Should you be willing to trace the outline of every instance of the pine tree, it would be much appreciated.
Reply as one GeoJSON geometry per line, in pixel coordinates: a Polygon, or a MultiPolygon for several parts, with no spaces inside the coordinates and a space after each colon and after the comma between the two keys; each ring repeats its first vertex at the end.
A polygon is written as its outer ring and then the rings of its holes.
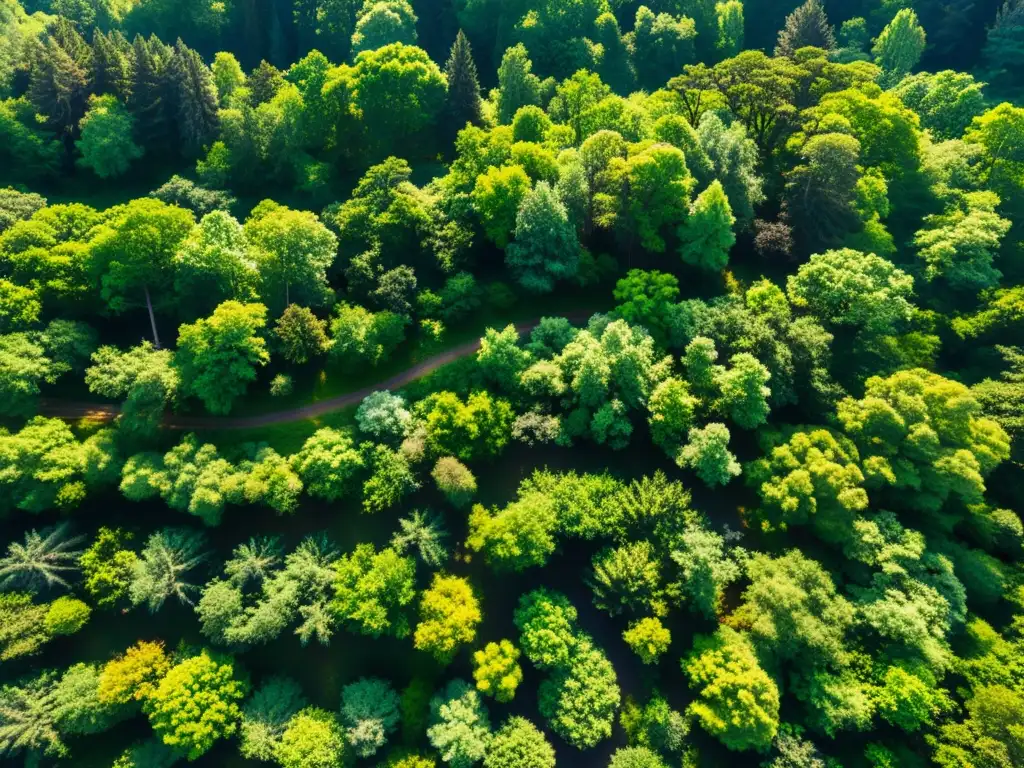
{"type": "Polygon", "coordinates": [[[728,263],[729,251],[736,239],[732,229],[735,221],[729,202],[720,182],[716,180],[698,196],[691,207],[690,216],[686,224],[680,228],[680,236],[683,242],[680,248],[680,254],[683,261],[694,266],[714,271],[722,270],[728,263]]]}
{"type": "Polygon", "coordinates": [[[29,98],[36,112],[45,118],[47,126],[62,138],[70,152],[78,123],[85,112],[89,86],[87,69],[81,65],[61,46],[56,37],[51,35],[37,49],[31,72],[29,88],[29,98]]]}
{"type": "Polygon", "coordinates": [[[994,73],[1024,80],[1024,26],[1024,0],[1006,0],[997,13],[994,24],[989,30],[983,56],[994,73]]]}
{"type": "Polygon", "coordinates": [[[171,127],[169,116],[169,103],[166,80],[166,58],[163,44],[154,38],[148,41],[137,35],[133,43],[133,60],[131,89],[129,107],[136,121],[137,140],[142,146],[166,152],[170,141],[171,127]]]}
{"type": "Polygon", "coordinates": [[[468,123],[479,125],[482,119],[481,110],[480,87],[469,41],[460,28],[453,45],[445,69],[448,85],[447,98],[445,108],[445,121],[452,136],[468,123]]]}
{"type": "Polygon", "coordinates": [[[786,19],[783,29],[779,33],[774,55],[791,57],[799,48],[810,46],[831,50],[836,47],[834,31],[829,23],[823,6],[819,0],[808,0],[804,4],[795,9],[786,19]]]}
{"type": "Polygon", "coordinates": [[[65,17],[59,17],[50,34],[57,43],[72,59],[76,64],[88,73],[91,66],[91,47],[78,32],[74,23],[65,17]]]}
{"type": "Polygon", "coordinates": [[[172,60],[170,77],[174,85],[176,108],[176,122],[182,149],[187,154],[197,154],[216,133],[218,126],[218,96],[211,72],[198,53],[187,47],[179,37],[175,46],[172,60]]]}
{"type": "Polygon", "coordinates": [[[92,47],[92,93],[97,95],[112,94],[123,102],[127,101],[130,90],[131,69],[130,56],[131,48],[120,32],[115,30],[105,36],[98,28],[93,30],[92,47]]]}

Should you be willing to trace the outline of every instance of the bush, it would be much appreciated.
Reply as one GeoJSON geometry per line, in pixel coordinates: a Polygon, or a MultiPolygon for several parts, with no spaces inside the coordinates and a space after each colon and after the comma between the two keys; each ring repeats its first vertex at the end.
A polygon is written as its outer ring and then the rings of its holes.
{"type": "Polygon", "coordinates": [[[275,397],[285,397],[291,394],[293,390],[293,380],[290,375],[282,374],[278,374],[271,381],[269,390],[271,395],[275,397]]]}
{"type": "Polygon", "coordinates": [[[449,456],[438,459],[431,473],[439,491],[456,507],[464,507],[470,502],[477,489],[477,483],[474,475],[464,464],[457,459],[449,456]]]}

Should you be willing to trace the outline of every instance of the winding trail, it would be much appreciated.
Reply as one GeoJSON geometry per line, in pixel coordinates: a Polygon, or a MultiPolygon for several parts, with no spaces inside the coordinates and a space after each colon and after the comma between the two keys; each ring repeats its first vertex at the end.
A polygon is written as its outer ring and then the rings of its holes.
{"type": "MultiPolygon", "coordinates": [[[[236,417],[196,416],[164,414],[163,427],[173,430],[242,430],[276,425],[313,418],[356,405],[374,391],[398,389],[433,372],[439,368],[476,352],[481,342],[477,339],[451,348],[424,360],[384,380],[367,387],[312,403],[265,414],[236,417]]],[[[40,402],[39,414],[69,420],[87,419],[102,422],[112,421],[120,412],[119,405],[81,402],[42,398],[40,402]]],[[[594,312],[574,312],[563,315],[574,324],[585,323],[594,312]]],[[[515,328],[522,335],[538,325],[540,318],[516,324],[515,328]]]]}

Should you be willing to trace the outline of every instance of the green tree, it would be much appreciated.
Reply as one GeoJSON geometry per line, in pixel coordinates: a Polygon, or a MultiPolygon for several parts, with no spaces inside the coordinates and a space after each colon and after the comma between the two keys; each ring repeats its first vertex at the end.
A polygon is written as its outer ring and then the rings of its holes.
{"type": "Polygon", "coordinates": [[[445,108],[445,118],[451,135],[469,124],[478,126],[482,121],[482,105],[476,67],[473,57],[470,42],[461,28],[452,45],[445,69],[448,86],[445,108]]]}
{"type": "Polygon", "coordinates": [[[440,390],[415,404],[414,411],[425,432],[424,438],[429,452],[438,456],[453,455],[463,460],[469,460],[476,457],[497,456],[510,438],[513,413],[510,405],[506,400],[494,398],[485,391],[471,393],[463,403],[455,393],[440,390]]]}
{"type": "Polygon", "coordinates": [[[652,392],[648,404],[649,414],[648,421],[652,441],[664,450],[672,459],[679,455],[685,436],[693,425],[695,412],[699,405],[699,400],[690,394],[689,388],[685,381],[670,377],[659,383],[652,392]]]}
{"type": "Polygon", "coordinates": [[[475,639],[477,627],[482,618],[479,602],[469,582],[463,578],[435,573],[430,587],[422,593],[420,604],[420,620],[415,630],[414,645],[416,649],[428,652],[441,663],[449,663],[461,645],[470,643],[475,639]]]}
{"type": "Polygon", "coordinates": [[[632,622],[623,634],[623,639],[640,658],[644,664],[656,664],[661,656],[667,651],[671,641],[671,632],[661,624],[660,618],[648,617],[632,622]]]}
{"type": "Polygon", "coordinates": [[[151,613],[157,612],[168,597],[176,597],[180,602],[191,605],[192,601],[190,596],[197,587],[186,580],[187,575],[207,557],[203,549],[205,542],[202,532],[168,528],[150,535],[133,569],[132,580],[129,590],[129,597],[134,605],[146,604],[151,613]]]}
{"type": "Polygon", "coordinates": [[[518,662],[520,651],[509,640],[503,639],[497,643],[492,642],[473,654],[473,674],[477,689],[486,695],[493,696],[497,702],[509,702],[514,698],[516,690],[522,681],[522,670],[518,662]]]}
{"type": "Polygon", "coordinates": [[[387,739],[396,729],[400,721],[399,696],[387,681],[377,678],[363,678],[342,688],[341,718],[346,730],[348,741],[358,757],[366,758],[375,755],[385,744],[387,739]]]}
{"type": "Polygon", "coordinates": [[[555,752],[545,736],[534,724],[522,717],[510,717],[495,733],[488,746],[483,763],[484,768],[555,768],[555,752]]]}
{"type": "Polygon", "coordinates": [[[985,111],[984,84],[976,81],[971,74],[951,70],[945,70],[935,73],[920,73],[905,76],[893,89],[906,106],[915,111],[921,119],[921,126],[931,131],[936,138],[944,140],[960,139],[970,126],[974,118],[980,116],[985,111]]]}
{"type": "Polygon", "coordinates": [[[540,79],[532,73],[532,64],[524,44],[520,43],[507,49],[504,53],[498,71],[498,81],[497,116],[499,124],[509,124],[514,116],[521,107],[540,104],[540,79]]]}
{"type": "Polygon", "coordinates": [[[766,386],[771,375],[765,366],[749,353],[741,353],[730,357],[730,367],[715,372],[715,385],[719,393],[715,406],[720,412],[727,416],[737,425],[745,429],[753,429],[766,422],[769,411],[768,399],[772,391],[766,386]]]}
{"type": "MultiPolygon", "coordinates": [[[[684,150],[687,154],[687,162],[702,184],[708,184],[717,179],[721,184],[732,211],[741,229],[749,229],[754,219],[754,208],[764,200],[763,181],[757,172],[760,159],[757,142],[748,137],[748,129],[743,122],[737,121],[727,127],[717,113],[708,111],[701,116],[697,128],[699,146],[684,150]]],[[[750,84],[763,104],[769,97],[758,89],[759,76],[752,76],[750,84]]],[[[773,121],[766,116],[751,117],[756,126],[771,125],[773,121]]],[[[775,84],[783,78],[773,73],[757,73],[775,84]]],[[[729,81],[746,79],[745,72],[728,73],[729,81]]]]}
{"type": "Polygon", "coordinates": [[[794,276],[789,277],[786,285],[788,298],[794,307],[807,309],[820,320],[829,324],[855,326],[873,333],[885,333],[909,321],[915,311],[910,301],[913,296],[913,278],[887,260],[878,256],[849,249],[840,249],[812,255],[810,261],[801,265],[794,276]]]}
{"type": "Polygon", "coordinates": [[[436,695],[430,700],[430,726],[427,730],[428,739],[444,761],[454,768],[469,768],[484,757],[492,736],[489,716],[476,690],[463,680],[456,679],[451,681],[436,695]]]}
{"type": "Polygon", "coordinates": [[[275,676],[267,679],[243,707],[239,731],[240,737],[240,750],[243,757],[250,759],[269,760],[273,759],[284,732],[296,714],[306,706],[306,700],[299,685],[288,677],[275,676]]]}
{"type": "Polygon", "coordinates": [[[107,397],[124,399],[118,422],[119,428],[129,433],[152,435],[158,430],[168,406],[176,403],[179,386],[178,370],[173,366],[174,355],[169,351],[156,349],[148,342],[143,342],[138,346],[123,352],[114,347],[102,346],[91,356],[92,366],[85,371],[85,382],[91,392],[107,397]]]}
{"type": "Polygon", "coordinates": [[[666,764],[657,753],[645,747],[628,747],[619,749],[613,754],[608,768],[665,768],[666,764]]]}
{"type": "Polygon", "coordinates": [[[185,754],[192,761],[207,752],[218,739],[230,736],[236,732],[241,716],[239,704],[248,691],[248,682],[236,676],[233,663],[227,658],[215,656],[204,650],[200,655],[188,657],[170,669],[146,701],[146,710],[154,730],[165,744],[185,754]]]}
{"type": "Polygon", "coordinates": [[[53,601],[49,607],[43,622],[46,632],[51,635],[71,635],[78,631],[87,623],[91,613],[90,607],[80,600],[63,596],[53,601]]]}
{"type": "Polygon", "coordinates": [[[374,50],[392,43],[400,43],[414,46],[417,40],[416,25],[418,20],[411,5],[405,0],[372,0],[365,2],[358,13],[351,41],[351,49],[354,55],[366,50],[374,50]]]}
{"type": "Polygon", "coordinates": [[[896,84],[916,66],[925,48],[925,31],[918,22],[917,14],[912,9],[902,8],[883,30],[876,40],[872,49],[875,61],[882,69],[881,84],[885,87],[890,87],[896,84]]]}
{"type": "Polygon", "coordinates": [[[744,10],[743,3],[739,0],[727,0],[723,2],[716,3],[715,8],[718,25],[718,35],[716,43],[716,47],[722,56],[728,58],[736,55],[743,49],[744,35],[744,10]]]}
{"type": "Polygon", "coordinates": [[[366,465],[363,455],[347,432],[324,427],[318,430],[305,441],[301,450],[290,458],[291,466],[301,479],[307,492],[312,496],[330,501],[334,501],[354,492],[358,486],[356,481],[366,465]]]}
{"type": "Polygon", "coordinates": [[[801,162],[788,173],[785,190],[785,203],[786,213],[807,248],[812,249],[835,243],[860,226],[861,222],[855,208],[857,184],[860,177],[858,165],[861,147],[860,142],[853,136],[837,133],[824,133],[811,137],[801,148],[801,162]]]}
{"type": "Polygon", "coordinates": [[[198,155],[200,150],[211,141],[216,134],[219,123],[218,110],[218,92],[212,74],[199,53],[185,45],[179,37],[174,47],[173,53],[167,66],[167,82],[175,108],[176,134],[184,153],[191,156],[198,155]]]}
{"type": "Polygon", "coordinates": [[[387,634],[402,638],[410,633],[408,607],[414,597],[415,560],[399,555],[394,549],[386,548],[377,553],[372,544],[358,544],[351,554],[342,556],[335,564],[334,597],[330,604],[331,611],[354,631],[375,637],[387,634]]]}
{"type": "Polygon", "coordinates": [[[399,519],[399,530],[392,536],[391,545],[397,551],[403,554],[408,550],[413,550],[427,566],[439,568],[448,559],[448,552],[445,543],[448,534],[444,527],[442,518],[431,513],[418,510],[414,510],[410,516],[399,519]]]}
{"type": "Polygon", "coordinates": [[[778,35],[778,40],[774,52],[777,57],[781,56],[792,57],[799,49],[809,46],[830,50],[836,48],[834,30],[828,22],[824,7],[819,0],[807,0],[786,17],[785,25],[778,35]]]}
{"type": "Polygon", "coordinates": [[[313,213],[286,208],[270,201],[265,201],[254,209],[244,226],[246,235],[255,250],[254,255],[261,277],[261,296],[268,306],[283,310],[295,299],[314,306],[322,305],[329,295],[326,274],[335,258],[337,250],[337,238],[313,213]]]}
{"type": "Polygon", "coordinates": [[[737,751],[752,749],[763,751],[771,745],[779,726],[779,692],[775,682],[761,669],[751,644],[743,634],[722,625],[713,636],[696,636],[693,652],[682,661],[683,670],[688,676],[691,688],[697,689],[698,697],[688,708],[688,712],[704,729],[717,738],[728,748],[737,751]]]}
{"type": "Polygon", "coordinates": [[[234,93],[240,88],[246,86],[247,79],[236,57],[230,52],[221,51],[215,54],[211,69],[212,76],[218,95],[221,106],[228,106],[234,93]]]}
{"type": "Polygon", "coordinates": [[[438,459],[431,473],[437,487],[454,506],[462,507],[469,503],[477,489],[476,479],[472,472],[463,464],[453,457],[443,457],[438,459]]]}
{"type": "Polygon", "coordinates": [[[14,592],[6,592],[0,595],[0,661],[8,661],[37,653],[41,647],[52,638],[43,623],[50,607],[46,604],[35,604],[31,594],[14,592]]]}
{"type": "Polygon", "coordinates": [[[132,139],[134,127],[132,117],[114,95],[99,96],[91,95],[88,108],[80,123],[81,138],[75,144],[81,155],[78,163],[82,166],[91,169],[102,179],[123,175],[132,163],[143,155],[143,151],[132,139]]]}
{"type": "Polygon", "coordinates": [[[385,445],[375,445],[365,452],[371,473],[363,485],[363,510],[371,513],[387,509],[400,502],[402,498],[420,487],[410,466],[409,460],[403,452],[396,451],[385,445]]]}
{"type": "Polygon", "coordinates": [[[337,721],[337,717],[328,711],[312,707],[308,707],[296,713],[287,723],[272,757],[284,768],[329,768],[342,762],[347,752],[344,733],[337,721]]]}
{"type": "Polygon", "coordinates": [[[92,239],[90,249],[93,268],[100,276],[102,298],[116,315],[139,306],[147,307],[156,349],[160,348],[155,316],[156,308],[166,306],[173,301],[171,290],[174,276],[173,259],[178,248],[192,230],[195,222],[190,212],[152,198],[139,198],[115,209],[92,239]]]}
{"type": "Polygon", "coordinates": [[[257,287],[261,278],[245,230],[233,216],[222,210],[214,210],[206,213],[192,232],[181,245],[174,257],[175,288],[184,303],[198,314],[207,314],[223,300],[251,301],[257,296],[257,287]]]}
{"type": "Polygon", "coordinates": [[[603,652],[593,646],[587,637],[574,648],[570,665],[557,669],[550,677],[542,682],[538,692],[538,711],[547,719],[552,730],[570,744],[579,749],[591,748],[611,736],[616,712],[620,706],[621,696],[615,671],[603,652]]]}
{"type": "Polygon", "coordinates": [[[210,317],[179,327],[178,346],[174,360],[185,393],[198,397],[211,413],[225,414],[230,411],[234,400],[245,393],[248,383],[256,379],[256,366],[265,365],[269,360],[265,340],[258,334],[266,323],[266,308],[261,304],[243,304],[233,301],[227,301],[218,306],[210,317]]]}
{"type": "Polygon", "coordinates": [[[500,331],[493,328],[487,328],[484,335],[480,340],[480,348],[476,355],[476,362],[486,378],[506,392],[514,392],[517,388],[520,377],[531,361],[531,354],[519,347],[519,334],[514,325],[510,324],[500,331]]]}
{"type": "Polygon", "coordinates": [[[981,406],[964,385],[923,369],[910,369],[886,377],[872,377],[867,380],[864,399],[848,398],[839,403],[837,416],[844,430],[859,450],[868,488],[893,486],[911,508],[936,512],[953,493],[970,503],[980,502],[985,489],[984,477],[1009,455],[1009,438],[997,423],[981,415],[981,406]]]}
{"type": "Polygon", "coordinates": [[[79,562],[84,580],[84,587],[99,608],[112,607],[127,598],[134,567],[138,557],[136,553],[127,547],[132,538],[131,534],[119,528],[110,528],[105,526],[100,528],[93,544],[80,555],[79,562]]]}
{"type": "Polygon", "coordinates": [[[467,548],[475,552],[481,552],[486,562],[497,570],[508,570],[519,571],[530,567],[543,566],[556,548],[555,530],[557,522],[554,509],[550,501],[540,494],[534,493],[521,496],[503,509],[490,512],[480,504],[474,506],[469,517],[469,532],[466,542],[467,548]]]}
{"type": "Polygon", "coordinates": [[[724,424],[712,423],[702,428],[690,428],[688,436],[688,441],[677,456],[677,463],[681,466],[692,468],[701,480],[711,487],[717,484],[725,485],[734,477],[741,473],[740,464],[728,449],[730,437],[728,428],[724,424]]]}
{"type": "Polygon", "coordinates": [[[520,644],[525,655],[539,669],[557,669],[568,665],[577,643],[575,626],[578,614],[575,608],[563,594],[539,588],[521,596],[514,614],[514,621],[521,634],[520,644]]]}
{"type": "Polygon", "coordinates": [[[691,610],[695,610],[711,620],[719,614],[726,588],[740,577],[741,569],[737,561],[726,548],[723,536],[698,525],[688,524],[674,541],[670,557],[678,568],[679,582],[670,588],[678,590],[682,597],[689,602],[691,610]]]}
{"type": "Polygon", "coordinates": [[[316,317],[308,308],[290,303],[275,323],[274,333],[281,347],[283,355],[288,362],[302,364],[310,359],[321,355],[329,348],[329,340],[326,333],[326,322],[316,317]]]}
{"type": "Polygon", "coordinates": [[[686,16],[675,17],[668,13],[656,13],[642,4],[637,10],[632,31],[629,38],[629,43],[633,53],[633,60],[639,82],[643,87],[653,90],[661,86],[671,77],[694,60],[694,40],[698,35],[694,20],[686,16]]]}
{"type": "Polygon", "coordinates": [[[691,207],[689,217],[685,225],[678,230],[681,241],[680,254],[684,262],[710,271],[721,271],[728,263],[729,250],[735,242],[733,226],[736,220],[720,182],[716,179],[710,186],[698,195],[691,207]]]}
{"type": "Polygon", "coordinates": [[[570,223],[566,209],[548,184],[542,181],[524,196],[517,211],[514,240],[507,248],[505,257],[506,265],[521,285],[528,290],[539,293],[552,292],[556,281],[574,278],[578,270],[579,245],[574,226],[570,223]]]}
{"type": "Polygon", "coordinates": [[[331,335],[330,355],[337,362],[346,365],[376,365],[387,360],[405,338],[406,319],[389,311],[372,312],[360,306],[340,302],[330,323],[331,335]]]}
{"type": "Polygon", "coordinates": [[[588,582],[594,595],[594,605],[612,615],[616,615],[625,610],[631,612],[650,611],[657,615],[663,615],[667,610],[661,576],[661,565],[650,542],[640,540],[626,543],[614,548],[605,548],[596,553],[592,559],[593,573],[588,582]]]}
{"type": "Polygon", "coordinates": [[[632,325],[641,325],[660,343],[665,343],[667,338],[670,307],[677,302],[679,295],[678,279],[670,274],[654,270],[631,269],[616,284],[614,295],[616,302],[615,315],[622,318],[632,325]]]}
{"type": "Polygon", "coordinates": [[[745,469],[746,481],[757,490],[762,503],[753,516],[764,530],[786,530],[789,526],[810,524],[823,539],[841,544],[851,536],[854,519],[868,507],[868,497],[864,487],[864,477],[859,466],[859,454],[851,440],[823,428],[803,430],[793,429],[779,435],[767,456],[748,464],[745,469]]]}
{"type": "Polygon", "coordinates": [[[371,51],[363,51],[356,58],[352,74],[353,104],[362,116],[361,122],[369,144],[382,155],[402,146],[402,142],[422,134],[435,120],[443,106],[446,92],[445,78],[437,66],[422,49],[397,43],[371,51]]]}
{"type": "Polygon", "coordinates": [[[471,197],[473,207],[481,220],[485,233],[498,247],[503,248],[508,245],[510,236],[515,232],[518,226],[518,213],[531,188],[531,182],[529,177],[521,166],[515,164],[502,167],[489,167],[486,172],[477,178],[471,197]]]}
{"type": "Polygon", "coordinates": [[[1024,6],[1017,0],[1006,0],[997,11],[993,25],[989,28],[983,53],[985,60],[996,75],[1004,79],[1012,78],[1014,73],[1019,71],[1019,67],[1024,65],[1024,44],[1022,44],[1022,28],[1024,28],[1024,6]]]}
{"type": "Polygon", "coordinates": [[[56,588],[71,588],[67,577],[79,571],[78,561],[82,551],[74,549],[84,538],[80,536],[70,537],[68,524],[64,523],[41,532],[33,529],[25,533],[23,544],[16,541],[9,543],[6,555],[0,559],[0,588],[7,590],[23,590],[35,592],[56,588]]]}

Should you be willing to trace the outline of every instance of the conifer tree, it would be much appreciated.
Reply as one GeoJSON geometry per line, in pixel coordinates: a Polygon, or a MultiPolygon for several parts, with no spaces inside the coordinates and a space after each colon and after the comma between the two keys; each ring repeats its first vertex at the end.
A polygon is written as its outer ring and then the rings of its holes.
{"type": "Polygon", "coordinates": [[[251,73],[247,81],[247,85],[250,91],[251,102],[254,107],[270,101],[276,94],[284,82],[283,76],[280,70],[265,60],[261,60],[260,64],[251,73]]]}
{"type": "Polygon", "coordinates": [[[135,117],[137,139],[143,146],[166,151],[171,132],[168,91],[166,80],[166,63],[165,46],[155,38],[148,40],[136,35],[133,45],[133,63],[129,107],[135,117]]]}
{"type": "Polygon", "coordinates": [[[131,47],[120,32],[115,30],[106,35],[97,28],[93,30],[92,45],[92,93],[98,95],[112,94],[122,102],[126,101],[130,92],[131,72],[131,47]]]}
{"type": "Polygon", "coordinates": [[[877,39],[872,50],[876,62],[884,71],[879,81],[884,88],[894,86],[915,66],[920,59],[925,47],[925,31],[918,22],[917,14],[912,9],[901,9],[884,29],[877,39]]]}
{"type": "Polygon", "coordinates": [[[85,112],[89,86],[88,55],[83,59],[79,42],[87,53],[89,49],[69,24],[66,28],[59,21],[56,29],[37,49],[32,68],[28,95],[33,107],[37,113],[44,116],[48,127],[65,140],[69,152],[79,121],[85,112]]]}
{"type": "Polygon", "coordinates": [[[481,110],[480,87],[469,41],[464,32],[460,29],[453,44],[445,69],[448,87],[445,109],[445,120],[452,135],[463,128],[467,122],[477,126],[482,122],[481,110]]]}
{"type": "Polygon", "coordinates": [[[824,8],[820,0],[808,0],[804,4],[795,9],[786,19],[783,29],[779,33],[774,55],[791,57],[800,48],[810,46],[831,50],[836,47],[834,31],[829,24],[824,8]]]}
{"type": "Polygon", "coordinates": [[[1007,0],[997,12],[994,24],[989,30],[984,51],[984,56],[993,73],[1021,77],[1024,72],[1024,0],[1007,0]]]}
{"type": "Polygon", "coordinates": [[[729,202],[720,182],[716,180],[698,196],[691,207],[689,220],[679,231],[682,242],[679,253],[685,263],[713,271],[719,271],[728,264],[729,251],[736,239],[732,229],[735,221],[729,202]]]}
{"type": "Polygon", "coordinates": [[[179,37],[175,46],[170,75],[174,84],[176,107],[176,123],[182,149],[186,154],[197,154],[215,134],[218,126],[218,96],[211,72],[197,52],[187,47],[179,37]]]}

